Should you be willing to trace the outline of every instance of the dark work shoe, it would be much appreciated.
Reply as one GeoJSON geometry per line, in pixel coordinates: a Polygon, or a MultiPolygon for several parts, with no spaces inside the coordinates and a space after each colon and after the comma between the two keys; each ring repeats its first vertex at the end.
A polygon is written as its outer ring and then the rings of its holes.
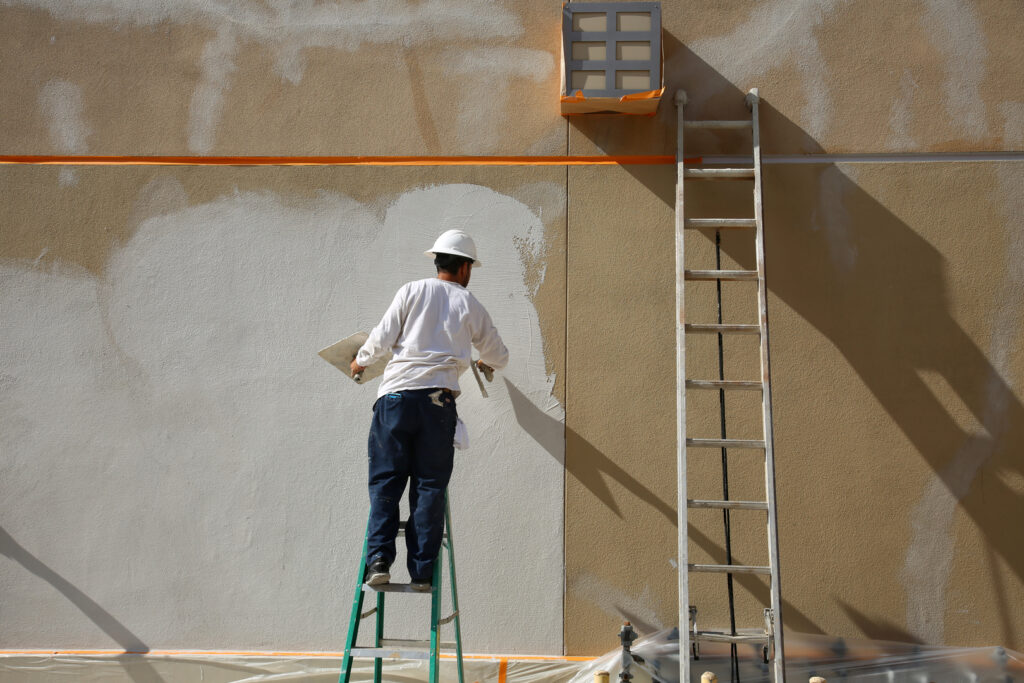
{"type": "Polygon", "coordinates": [[[425,579],[412,579],[410,583],[412,590],[420,592],[430,592],[432,584],[431,579],[427,578],[425,579]]]}
{"type": "Polygon", "coordinates": [[[382,558],[377,558],[370,563],[366,570],[366,584],[372,586],[380,585],[389,583],[390,579],[389,568],[389,564],[382,558]]]}

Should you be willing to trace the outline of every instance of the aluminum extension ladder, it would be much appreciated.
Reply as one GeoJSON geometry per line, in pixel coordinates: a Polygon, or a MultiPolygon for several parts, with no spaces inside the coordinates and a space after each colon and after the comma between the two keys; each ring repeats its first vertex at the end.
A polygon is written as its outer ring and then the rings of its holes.
{"type": "MultiPolygon", "coordinates": [[[[413,590],[409,584],[386,584],[371,586],[364,582],[368,534],[364,539],[363,551],[361,556],[339,683],[349,683],[353,660],[357,657],[374,657],[374,683],[381,683],[383,659],[429,659],[429,683],[439,683],[439,656],[442,650],[455,652],[459,683],[464,683],[463,658],[450,508],[446,496],[445,507],[445,529],[440,550],[434,564],[431,591],[430,640],[384,639],[385,597],[387,593],[398,593],[423,595],[427,593],[413,590]],[[441,618],[443,555],[447,549],[453,614],[441,618]],[[376,613],[374,647],[358,647],[357,642],[360,621],[376,613]],[[441,642],[441,626],[454,621],[455,642],[441,642]],[[367,593],[376,593],[376,607],[362,613],[364,597],[367,593]]],[[[405,522],[400,524],[399,537],[405,533],[405,522]]]]}
{"type": "Polygon", "coordinates": [[[746,95],[746,104],[752,115],[749,121],[684,121],[685,91],[676,93],[678,124],[675,235],[676,246],[677,356],[677,480],[680,654],[680,682],[690,683],[690,654],[698,654],[700,642],[730,642],[733,657],[734,677],[738,676],[737,644],[761,645],[765,663],[770,661],[774,683],[785,682],[774,466],[762,198],[761,161],[757,88],[746,95]],[[717,390],[723,410],[726,393],[748,390],[761,392],[763,440],[726,439],[723,418],[721,438],[694,438],[687,436],[686,413],[687,391],[717,390]],[[684,131],[688,129],[714,129],[751,130],[753,165],[741,168],[684,168],[684,131]],[[684,181],[753,182],[753,218],[686,218],[684,208],[684,181]],[[726,535],[727,564],[693,564],[688,561],[688,508],[722,509],[726,535]],[[689,590],[689,573],[710,572],[725,574],[729,591],[730,628],[715,630],[699,630],[689,590]],[[732,565],[728,517],[734,511],[760,511],[766,513],[769,566],[732,565]],[[732,578],[737,572],[770,576],[770,608],[764,609],[764,632],[737,633],[732,598],[732,578]],[[728,500],[727,489],[727,454],[732,449],[756,450],[764,454],[765,501],[728,500]],[[695,500],[687,497],[687,450],[699,449],[698,453],[721,449],[726,500],[695,500]],[[761,379],[748,381],[724,380],[721,349],[723,335],[759,334],[761,379]],[[759,317],[758,324],[723,323],[721,309],[721,282],[728,280],[756,282],[759,317]],[[686,337],[691,334],[716,334],[719,342],[719,379],[687,379],[686,374],[686,337]],[[722,270],[720,263],[720,230],[749,230],[755,243],[757,270],[722,270]],[[718,321],[687,322],[684,296],[686,281],[716,280],[718,321]],[[717,269],[706,270],[688,269],[685,262],[684,229],[715,229],[717,269]]]}

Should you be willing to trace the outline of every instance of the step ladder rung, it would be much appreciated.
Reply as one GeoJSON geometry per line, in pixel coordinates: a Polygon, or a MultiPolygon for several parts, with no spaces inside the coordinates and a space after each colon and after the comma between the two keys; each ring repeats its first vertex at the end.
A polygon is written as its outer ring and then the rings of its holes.
{"type": "MultiPolygon", "coordinates": [[[[398,531],[396,537],[404,538],[406,531],[406,521],[400,521],[398,531]]],[[[448,538],[448,532],[446,528],[442,533],[442,540],[446,542],[448,538]]]]}
{"type": "Polygon", "coordinates": [[[705,448],[725,448],[748,449],[754,449],[765,450],[765,444],[763,440],[727,439],[711,439],[687,438],[686,443],[688,447],[705,448]]]}
{"type": "Polygon", "coordinates": [[[431,591],[423,591],[412,588],[411,584],[403,583],[391,583],[375,585],[371,585],[363,583],[363,591],[369,593],[374,593],[378,592],[385,593],[409,593],[427,596],[431,596],[431,591]]]}
{"type": "Polygon", "coordinates": [[[751,167],[744,167],[740,168],[692,168],[684,169],[684,178],[713,180],[718,179],[751,179],[755,177],[755,169],[751,167]]]}
{"type": "MultiPolygon", "coordinates": [[[[388,659],[418,659],[429,660],[431,656],[428,640],[425,647],[412,645],[385,647],[355,647],[350,650],[351,657],[362,657],[388,659]]],[[[439,650],[448,651],[455,649],[455,642],[441,642],[439,650]]],[[[408,641],[412,643],[424,641],[408,641]]]]}
{"type": "MultiPolygon", "coordinates": [[[[393,639],[381,638],[381,648],[393,648],[424,649],[429,650],[430,646],[430,640],[418,639],[393,639]]],[[[446,641],[439,641],[439,649],[455,649],[457,643],[446,641]]]]}
{"type": "Polygon", "coordinates": [[[690,121],[684,121],[684,128],[707,129],[750,129],[752,126],[752,120],[692,120],[690,121]]]}
{"type": "Polygon", "coordinates": [[[694,635],[696,640],[706,642],[719,642],[741,644],[768,644],[770,637],[763,633],[741,633],[734,635],[729,633],[712,631],[697,631],[695,635],[691,630],[691,635],[694,635]]]}
{"type": "Polygon", "coordinates": [[[768,503],[763,501],[745,501],[723,500],[699,500],[691,499],[686,502],[690,508],[710,509],[749,510],[757,510],[768,511],[768,503]]]}
{"type": "Polygon", "coordinates": [[[739,573],[763,575],[771,575],[771,568],[767,566],[729,565],[707,564],[688,564],[689,572],[716,573],[731,573],[735,574],[739,573]]]}
{"type": "Polygon", "coordinates": [[[685,324],[685,331],[688,333],[727,333],[750,334],[760,334],[760,326],[751,324],[685,324]]]}
{"type": "Polygon", "coordinates": [[[758,381],[722,380],[686,380],[685,387],[691,389],[718,389],[729,390],[733,389],[750,390],[762,390],[762,383],[758,381]]]}
{"type": "Polygon", "coordinates": [[[685,270],[684,275],[686,280],[724,280],[749,281],[758,279],[758,271],[754,270],[685,270]]]}
{"type": "Polygon", "coordinates": [[[684,228],[690,229],[707,228],[725,229],[734,228],[756,228],[756,219],[752,218],[684,218],[684,228]]]}

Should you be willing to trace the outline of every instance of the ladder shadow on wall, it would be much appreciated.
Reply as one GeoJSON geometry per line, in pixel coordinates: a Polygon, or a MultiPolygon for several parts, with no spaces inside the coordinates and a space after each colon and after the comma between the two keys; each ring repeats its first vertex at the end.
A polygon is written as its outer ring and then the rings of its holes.
{"type": "Polygon", "coordinates": [[[58,573],[40,560],[19,543],[4,529],[0,527],[0,554],[10,559],[51,586],[65,597],[101,630],[124,650],[124,654],[115,657],[123,667],[126,675],[136,683],[162,683],[163,679],[148,661],[143,656],[151,650],[146,644],[104,608],[58,573]]]}
{"type": "MultiPolygon", "coordinates": [[[[833,344],[915,450],[915,461],[892,461],[892,471],[913,470],[918,456],[928,464],[944,491],[929,489],[908,492],[898,476],[889,477],[886,490],[878,490],[878,481],[849,481],[842,496],[853,501],[859,494],[878,502],[920,498],[922,511],[929,497],[951,497],[985,536],[988,566],[995,590],[999,591],[998,564],[1005,563],[1017,577],[1024,579],[1024,545],[1019,543],[1017,524],[1024,518],[1024,495],[1014,483],[1024,477],[1024,407],[992,358],[1002,357],[1004,367],[1019,343],[1020,311],[1008,326],[1018,333],[1001,335],[994,328],[990,351],[983,350],[954,316],[947,279],[948,261],[930,239],[929,225],[911,227],[858,183],[855,174],[833,164],[768,165],[764,172],[766,267],[770,304],[780,300],[833,344]],[[941,402],[923,375],[938,377],[966,407],[980,429],[966,430],[960,417],[941,402]]],[[[687,119],[747,119],[742,91],[668,32],[664,33],[666,93],[656,116],[649,119],[617,116],[571,117],[569,124],[606,154],[674,154],[676,133],[675,90],[685,89],[689,99],[687,119]]],[[[790,519],[820,513],[800,494],[815,483],[795,464],[787,464],[786,447],[804,422],[829,419],[830,413],[794,415],[787,421],[785,396],[795,388],[780,371],[786,362],[773,364],[778,479],[783,513],[790,519]]],[[[761,90],[761,133],[765,154],[814,154],[826,151],[817,140],[772,105],[770,90],[761,90]]],[[[627,173],[674,210],[675,166],[623,166],[627,173]]],[[[867,636],[914,641],[916,637],[886,621],[865,615],[834,595],[836,603],[867,636]]],[[[813,454],[825,470],[845,472],[847,452],[856,444],[847,441],[813,454]]],[[[696,146],[687,141],[686,156],[739,153],[711,139],[696,138],[696,146]]],[[[941,231],[972,234],[987,227],[959,216],[949,216],[941,231]]],[[[1008,643],[1016,640],[1010,606],[997,600],[1003,636],[1008,643]]],[[[744,268],[754,268],[752,254],[737,252],[723,239],[723,253],[744,268]]],[[[997,290],[986,286],[997,271],[976,274],[977,291],[984,295],[997,290]]],[[[786,625],[810,631],[811,620],[801,620],[789,605],[786,625]]],[[[723,552],[711,539],[695,534],[693,540],[718,556],[723,552]]],[[[900,564],[907,548],[877,548],[900,564]]],[[[778,360],[802,353],[777,344],[772,349],[778,360]]],[[[919,193],[905,193],[910,202],[928,203],[928,186],[919,193]]],[[[780,528],[784,559],[787,547],[800,544],[780,528]]],[[[674,272],[664,272],[664,292],[674,291],[674,272]]],[[[687,203],[701,215],[700,210],[701,199],[687,191],[687,203]]],[[[895,522],[910,527],[910,519],[895,522]]]]}

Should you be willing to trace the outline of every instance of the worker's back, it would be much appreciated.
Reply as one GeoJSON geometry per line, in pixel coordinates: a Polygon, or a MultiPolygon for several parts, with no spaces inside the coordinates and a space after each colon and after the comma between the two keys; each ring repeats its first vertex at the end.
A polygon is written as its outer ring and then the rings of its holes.
{"type": "Polygon", "coordinates": [[[476,344],[482,361],[499,369],[507,363],[508,353],[483,305],[462,284],[437,278],[429,278],[408,283],[399,290],[391,307],[397,306],[401,327],[393,348],[394,354],[385,371],[379,394],[417,388],[449,388],[455,392],[459,391],[458,376],[469,367],[471,360],[471,346],[476,344]]]}

